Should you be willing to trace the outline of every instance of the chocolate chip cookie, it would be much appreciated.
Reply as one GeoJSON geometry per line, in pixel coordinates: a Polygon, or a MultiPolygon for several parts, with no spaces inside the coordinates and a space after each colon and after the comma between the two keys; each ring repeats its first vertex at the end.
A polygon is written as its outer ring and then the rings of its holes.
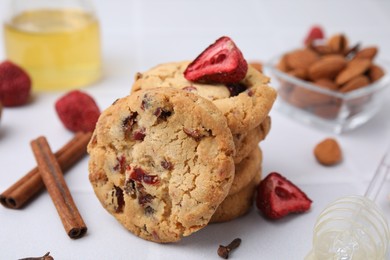
{"type": "Polygon", "coordinates": [[[88,149],[90,155],[89,168],[89,179],[98,198],[105,209],[109,212],[125,227],[137,236],[147,240],[164,243],[177,241],[206,226],[216,209],[228,194],[234,177],[234,145],[232,135],[227,125],[226,119],[218,108],[210,101],[192,93],[172,88],[158,88],[138,91],[129,96],[119,99],[111,106],[103,112],[99,119],[88,149]]]}

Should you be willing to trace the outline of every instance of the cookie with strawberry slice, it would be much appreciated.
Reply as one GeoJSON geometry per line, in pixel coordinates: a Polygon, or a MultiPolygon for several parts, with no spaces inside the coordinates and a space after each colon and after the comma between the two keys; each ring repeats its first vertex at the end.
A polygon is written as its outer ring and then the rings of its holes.
{"type": "Polygon", "coordinates": [[[264,180],[262,180],[258,187],[256,204],[258,209],[262,212],[264,216],[270,219],[279,219],[291,213],[300,213],[308,211],[310,209],[312,201],[305,193],[290,181],[280,174],[272,171],[264,180]]]}
{"type": "Polygon", "coordinates": [[[269,79],[253,67],[248,65],[241,52],[233,41],[228,37],[224,36],[208,47],[193,61],[172,62],[159,65],[143,73],[137,73],[135,82],[132,87],[133,93],[143,89],[148,89],[158,87],[172,87],[196,94],[213,102],[223,114],[227,120],[229,128],[233,134],[244,134],[258,126],[265,120],[276,98],[276,91],[268,85],[269,79]]]}

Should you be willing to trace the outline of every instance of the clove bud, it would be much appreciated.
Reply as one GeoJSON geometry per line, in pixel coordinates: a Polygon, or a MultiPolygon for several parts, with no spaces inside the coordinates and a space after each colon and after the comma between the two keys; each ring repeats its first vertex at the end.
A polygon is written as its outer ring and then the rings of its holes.
{"type": "Polygon", "coordinates": [[[239,238],[235,238],[231,243],[226,246],[220,245],[217,251],[218,254],[221,258],[228,259],[229,255],[230,252],[236,248],[241,244],[241,239],[239,238]]]}
{"type": "Polygon", "coordinates": [[[19,259],[20,260],[54,260],[54,259],[51,255],[50,257],[50,252],[47,252],[46,254],[40,257],[30,257],[19,259]]]}

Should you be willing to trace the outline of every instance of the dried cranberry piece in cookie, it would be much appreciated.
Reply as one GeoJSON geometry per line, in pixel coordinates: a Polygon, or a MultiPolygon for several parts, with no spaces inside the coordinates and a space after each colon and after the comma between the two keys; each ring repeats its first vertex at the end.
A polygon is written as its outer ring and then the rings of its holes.
{"type": "Polygon", "coordinates": [[[125,203],[123,195],[123,190],[120,188],[114,185],[115,192],[115,196],[117,200],[117,205],[115,207],[115,212],[118,213],[119,213],[123,212],[123,208],[125,204],[125,203]]]}
{"type": "Polygon", "coordinates": [[[100,115],[100,111],[97,105],[92,97],[85,93],[77,90],[75,90],[68,93],[59,99],[55,104],[55,108],[60,119],[67,129],[74,132],[81,131],[85,132],[94,131],[96,123],[100,115]]]}
{"type": "Polygon", "coordinates": [[[116,158],[117,162],[117,163],[113,168],[114,171],[117,171],[123,174],[125,172],[126,168],[126,160],[125,156],[122,155],[122,156],[116,158]]]}
{"type": "Polygon", "coordinates": [[[188,66],[184,72],[184,76],[187,80],[202,83],[231,83],[238,82],[244,78],[248,69],[248,65],[241,52],[229,37],[223,36],[205,50],[192,62],[188,66]]]}
{"type": "Polygon", "coordinates": [[[192,137],[195,141],[199,142],[204,137],[209,136],[211,135],[211,131],[202,131],[198,129],[195,129],[183,128],[183,130],[188,136],[192,137]]]}
{"type": "Polygon", "coordinates": [[[0,64],[0,102],[6,107],[10,107],[23,105],[27,103],[29,99],[30,95],[31,87],[31,80],[28,74],[21,68],[15,64],[9,61],[5,61],[0,64]]]}
{"type": "Polygon", "coordinates": [[[137,192],[136,188],[135,181],[131,179],[128,179],[125,181],[124,190],[126,194],[131,196],[133,199],[137,198],[137,192]]]}
{"type": "Polygon", "coordinates": [[[168,120],[166,119],[172,115],[172,112],[168,110],[167,110],[159,107],[155,110],[154,115],[157,117],[163,120],[163,121],[168,120]]]}
{"type": "Polygon", "coordinates": [[[193,92],[197,91],[197,88],[194,86],[185,86],[187,87],[183,87],[182,90],[184,90],[188,92],[193,92]]]}
{"type": "Polygon", "coordinates": [[[122,125],[125,137],[127,137],[131,136],[132,131],[133,127],[135,124],[137,120],[138,113],[136,112],[132,113],[130,113],[130,115],[125,118],[122,122],[122,125]]]}
{"type": "Polygon", "coordinates": [[[240,83],[229,83],[225,85],[228,89],[231,97],[239,95],[240,93],[245,91],[247,89],[245,85],[240,83]]]}
{"type": "Polygon", "coordinates": [[[133,136],[133,140],[139,141],[143,141],[146,135],[145,132],[145,128],[141,127],[143,128],[137,129],[139,130],[134,131],[133,136]]]}
{"type": "Polygon", "coordinates": [[[163,161],[162,160],[160,164],[164,169],[168,170],[172,170],[174,168],[173,164],[169,161],[165,159],[163,161]]]}
{"type": "Polygon", "coordinates": [[[130,174],[130,179],[135,180],[133,181],[142,182],[146,184],[153,185],[154,185],[159,183],[159,179],[157,175],[150,175],[142,169],[137,167],[135,167],[130,174]]]}
{"type": "Polygon", "coordinates": [[[151,105],[151,101],[150,97],[146,94],[145,94],[142,100],[141,105],[141,109],[144,110],[148,109],[151,105]]]}
{"type": "Polygon", "coordinates": [[[292,183],[284,177],[278,173],[272,171],[259,185],[257,191],[257,199],[256,203],[258,208],[267,218],[272,219],[278,219],[283,217],[291,213],[297,213],[304,212],[310,209],[312,201],[307,197],[305,193],[292,183]]]}

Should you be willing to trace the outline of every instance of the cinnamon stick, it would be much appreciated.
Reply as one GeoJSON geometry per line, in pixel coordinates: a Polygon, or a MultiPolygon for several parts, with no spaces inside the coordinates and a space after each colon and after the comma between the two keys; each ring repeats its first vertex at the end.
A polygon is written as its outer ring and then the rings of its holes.
{"type": "Polygon", "coordinates": [[[38,165],[39,171],[46,188],[56,208],[65,229],[69,237],[76,239],[86,234],[87,228],[74,202],[70,192],[63,176],[60,166],[51,150],[49,145],[45,137],[41,136],[31,142],[31,146],[38,165]]]}
{"type": "MultiPolygon", "coordinates": [[[[44,184],[39,173],[38,167],[35,167],[24,176],[12,185],[0,195],[0,203],[7,208],[18,209],[25,205],[41,191],[43,190],[44,184]]],[[[86,147],[91,137],[92,133],[88,132],[89,133],[78,132],[71,140],[55,153],[55,155],[60,165],[63,172],[65,172],[83,157],[86,153],[86,147]]]]}

